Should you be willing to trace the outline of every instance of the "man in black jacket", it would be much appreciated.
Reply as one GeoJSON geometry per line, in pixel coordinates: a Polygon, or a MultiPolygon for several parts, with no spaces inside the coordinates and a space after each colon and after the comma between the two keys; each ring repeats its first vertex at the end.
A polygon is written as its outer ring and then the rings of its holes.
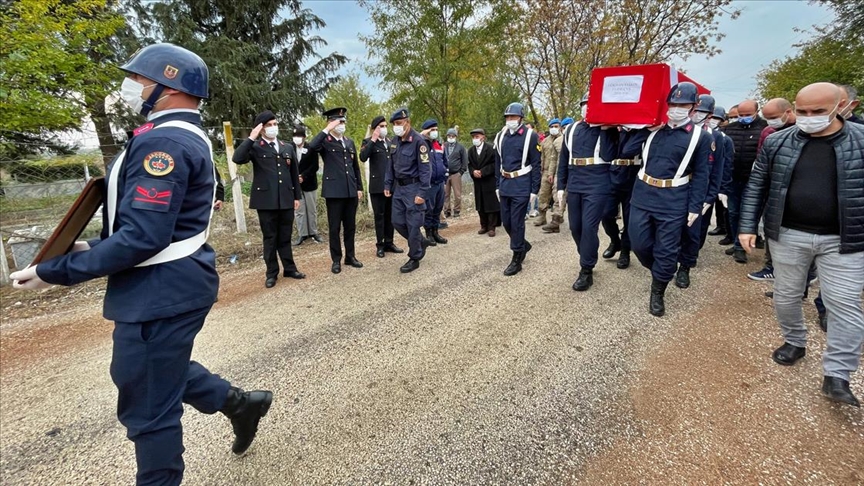
{"type": "Polygon", "coordinates": [[[734,147],[732,182],[728,188],[728,215],[731,233],[735,239],[733,247],[727,250],[727,254],[732,255],[737,263],[748,263],[747,255],[737,238],[741,208],[741,197],[749,179],[753,164],[756,158],[759,141],[762,130],[767,126],[767,122],[758,115],[758,103],[753,100],[745,100],[738,104],[738,119],[727,126],[724,131],[732,140],[734,147]]]}
{"type": "Polygon", "coordinates": [[[400,253],[405,252],[393,244],[394,230],[392,222],[392,198],[386,197],[384,193],[384,181],[385,175],[391,161],[391,150],[395,150],[395,143],[391,145],[387,138],[387,122],[383,116],[376,116],[372,121],[369,128],[369,136],[363,140],[359,157],[361,161],[369,163],[368,181],[375,224],[376,236],[376,256],[383,259],[385,252],[400,253]]]}
{"type": "Polygon", "coordinates": [[[299,167],[299,179],[302,192],[302,197],[299,208],[296,212],[296,220],[298,228],[298,235],[293,246],[299,246],[307,239],[312,239],[317,243],[324,242],[318,233],[317,218],[317,198],[319,159],[318,154],[310,151],[305,145],[306,137],[305,127],[298,125],[294,131],[293,141],[297,154],[300,158],[299,167]]]}
{"type": "Polygon", "coordinates": [[[859,367],[864,337],[864,313],[861,296],[864,286],[864,145],[864,126],[844,121],[837,114],[845,97],[832,83],[815,83],[800,90],[795,102],[796,126],[768,136],[759,155],[743,197],[740,242],[748,252],[754,248],[759,217],[764,201],[765,233],[770,242],[775,272],[774,305],[785,343],[773,352],[773,360],[781,365],[793,365],[806,355],[807,329],[804,324],[801,302],[811,264],[815,261],[821,289],[828,312],[827,345],[823,357],[824,378],[822,392],[830,399],[855,406],[861,406],[849,387],[850,375],[859,367]]]}
{"type": "Polygon", "coordinates": [[[265,287],[271,288],[275,285],[279,271],[277,256],[282,260],[283,276],[301,280],[306,276],[298,271],[292,255],[291,240],[295,210],[300,206],[301,192],[298,171],[298,161],[293,144],[278,140],[278,123],[274,113],[268,109],[256,116],[253,129],[249,136],[235,151],[232,160],[239,165],[252,161],[254,174],[252,190],[250,197],[250,209],[257,209],[263,238],[263,251],[266,268],[265,287]]]}

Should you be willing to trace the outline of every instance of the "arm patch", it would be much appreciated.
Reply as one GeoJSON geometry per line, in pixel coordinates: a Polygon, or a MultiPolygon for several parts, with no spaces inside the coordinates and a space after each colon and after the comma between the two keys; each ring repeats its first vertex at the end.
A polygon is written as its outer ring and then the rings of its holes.
{"type": "Polygon", "coordinates": [[[136,185],[131,208],[160,212],[168,212],[175,187],[175,183],[164,179],[144,178],[139,178],[136,185]]]}

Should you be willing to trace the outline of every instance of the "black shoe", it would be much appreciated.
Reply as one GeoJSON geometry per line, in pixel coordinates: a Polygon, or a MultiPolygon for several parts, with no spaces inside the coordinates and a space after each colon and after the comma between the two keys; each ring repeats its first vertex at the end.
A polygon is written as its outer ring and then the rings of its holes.
{"type": "Polygon", "coordinates": [[[447,244],[448,240],[439,235],[438,229],[434,229],[433,231],[432,229],[432,236],[434,240],[437,244],[447,244]]]}
{"type": "Polygon", "coordinates": [[[690,285],[689,268],[682,265],[680,265],[675,280],[675,285],[682,289],[687,289],[690,285]]]}
{"type": "Polygon", "coordinates": [[[773,291],[766,291],[764,295],[769,298],[773,299],[774,293],[773,291]]]}
{"type": "Polygon", "coordinates": [[[727,256],[733,256],[735,251],[735,248],[733,247],[729,247],[731,248],[727,248],[724,252],[727,256]]]}
{"type": "Polygon", "coordinates": [[[822,390],[822,394],[826,397],[834,401],[851,405],[860,408],[860,403],[853,393],[851,392],[848,381],[838,378],[825,376],[823,381],[822,390]]]}
{"type": "Polygon", "coordinates": [[[323,239],[317,234],[313,235],[311,235],[311,238],[317,243],[323,243],[323,239]]]}
{"type": "Polygon", "coordinates": [[[353,257],[346,257],[345,260],[345,264],[355,268],[363,268],[363,264],[353,257]]]}
{"type": "Polygon", "coordinates": [[[719,241],[718,244],[725,246],[730,245],[734,243],[734,239],[729,235],[727,234],[724,238],[719,241]]]}
{"type": "Polygon", "coordinates": [[[593,284],[593,270],[589,268],[583,268],[580,272],[578,277],[572,286],[573,291],[585,291],[589,289],[593,284]]]}
{"type": "Polygon", "coordinates": [[[784,343],[783,345],[775,350],[772,355],[772,359],[778,364],[785,366],[790,366],[795,364],[795,363],[806,355],[806,348],[802,347],[798,347],[787,343],[784,343]]]}
{"type": "Polygon", "coordinates": [[[427,246],[437,246],[437,242],[435,240],[432,236],[434,232],[431,228],[427,228],[425,232],[426,234],[425,240],[427,241],[427,246]]]}
{"type": "Polygon", "coordinates": [[[283,277],[287,277],[295,279],[305,279],[306,275],[296,270],[292,270],[290,271],[286,271],[283,273],[283,277]]]}
{"type": "Polygon", "coordinates": [[[292,244],[294,247],[299,246],[304,242],[307,237],[297,237],[292,244]]]}
{"type": "Polygon", "coordinates": [[[529,241],[525,241],[524,244],[524,249],[521,253],[520,251],[519,264],[523,263],[526,257],[528,252],[533,248],[529,241]]]}
{"type": "Polygon", "coordinates": [[[403,249],[399,248],[392,243],[385,243],[384,250],[385,252],[389,252],[397,254],[405,253],[403,249]]]}
{"type": "Polygon", "coordinates": [[[746,252],[742,249],[734,249],[733,254],[734,261],[741,264],[746,264],[748,261],[748,257],[746,252]]]}
{"type": "Polygon", "coordinates": [[[827,314],[825,313],[820,313],[818,317],[819,319],[819,326],[822,331],[827,333],[827,314]]]}
{"type": "Polygon", "coordinates": [[[622,251],[619,257],[616,265],[618,269],[627,269],[630,265],[630,255],[629,251],[622,251]]]}
{"type": "Polygon", "coordinates": [[[385,251],[383,247],[378,247],[376,252],[376,256],[379,258],[384,258],[385,256],[385,251]]]}
{"type": "Polygon", "coordinates": [[[717,226],[714,230],[708,232],[708,235],[713,236],[725,235],[728,233],[727,232],[725,228],[721,226],[717,226]]]}
{"type": "Polygon", "coordinates": [[[232,452],[239,455],[247,450],[255,438],[260,419],[266,415],[272,403],[273,395],[271,391],[258,391],[244,392],[240,389],[231,386],[222,411],[231,421],[235,437],[232,447],[232,452]]]}
{"type": "Polygon", "coordinates": [[[655,279],[652,279],[649,307],[649,311],[653,316],[662,317],[665,313],[665,306],[664,297],[665,291],[668,285],[668,282],[661,282],[655,279]]]}
{"type": "Polygon", "coordinates": [[[337,274],[341,273],[341,265],[339,261],[337,261],[332,263],[331,268],[332,273],[337,274]]]}
{"type": "Polygon", "coordinates": [[[513,256],[510,263],[506,268],[503,273],[506,276],[510,276],[514,275],[518,273],[522,270],[521,261],[523,252],[513,252],[513,256]]]}
{"type": "Polygon", "coordinates": [[[271,288],[275,286],[277,279],[276,277],[270,277],[272,278],[267,278],[265,281],[265,287],[267,288],[271,288]]]}
{"type": "Polygon", "coordinates": [[[419,268],[420,264],[419,260],[409,259],[410,260],[400,267],[400,273],[409,273],[419,268]]]}
{"type": "Polygon", "coordinates": [[[601,256],[605,259],[611,259],[615,257],[615,256],[621,249],[620,241],[617,243],[613,242],[609,244],[601,256]]]}
{"type": "Polygon", "coordinates": [[[764,249],[765,247],[765,241],[763,237],[758,235],[757,236],[755,246],[758,249],[764,249]]]}

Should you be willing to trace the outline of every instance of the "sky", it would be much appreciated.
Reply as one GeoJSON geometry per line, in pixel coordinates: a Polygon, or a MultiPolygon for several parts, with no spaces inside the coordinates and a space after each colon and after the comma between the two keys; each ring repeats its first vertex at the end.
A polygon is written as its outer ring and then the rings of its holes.
{"type": "MultiPolygon", "coordinates": [[[[693,55],[685,62],[675,62],[676,66],[695,80],[712,90],[718,105],[728,108],[753,95],[756,87],[756,75],[773,60],[796,54],[797,50],[793,45],[808,39],[813,31],[812,24],[823,25],[833,19],[833,13],[826,7],[801,0],[755,0],[733,2],[734,7],[741,10],[741,15],[733,21],[726,15],[720,19],[719,30],[727,35],[718,45],[722,53],[709,59],[704,56],[693,55]],[[796,28],[804,30],[797,33],[796,28]]],[[[335,51],[347,56],[351,60],[342,72],[357,72],[365,86],[374,97],[384,97],[384,91],[379,88],[379,81],[368,76],[361,67],[367,58],[365,45],[358,39],[358,35],[372,35],[374,31],[367,12],[351,0],[307,0],[303,3],[328,24],[318,34],[330,43],[325,52],[335,51]]]]}

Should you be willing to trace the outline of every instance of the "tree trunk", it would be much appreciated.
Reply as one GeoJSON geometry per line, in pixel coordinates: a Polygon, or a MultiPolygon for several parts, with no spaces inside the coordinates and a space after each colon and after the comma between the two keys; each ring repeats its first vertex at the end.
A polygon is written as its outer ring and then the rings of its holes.
{"type": "Polygon", "coordinates": [[[94,96],[88,95],[86,99],[87,110],[94,124],[103,160],[103,171],[105,171],[108,165],[120,151],[120,146],[114,137],[105,107],[105,103],[104,98],[98,99],[94,96]]]}

